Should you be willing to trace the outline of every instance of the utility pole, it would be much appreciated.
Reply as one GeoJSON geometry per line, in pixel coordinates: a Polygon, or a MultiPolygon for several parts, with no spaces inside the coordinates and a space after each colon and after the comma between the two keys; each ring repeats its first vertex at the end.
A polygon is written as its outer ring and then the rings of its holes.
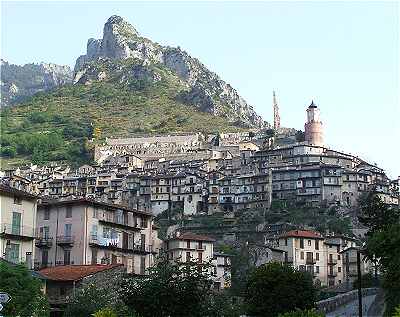
{"type": "Polygon", "coordinates": [[[358,282],[358,303],[359,313],[359,317],[362,317],[362,291],[361,272],[361,261],[360,250],[357,250],[357,264],[358,282]]]}

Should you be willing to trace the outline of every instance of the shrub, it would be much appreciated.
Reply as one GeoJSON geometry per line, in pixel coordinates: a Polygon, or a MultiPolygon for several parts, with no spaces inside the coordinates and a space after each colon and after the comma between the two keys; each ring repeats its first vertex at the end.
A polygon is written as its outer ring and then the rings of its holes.
{"type": "Polygon", "coordinates": [[[91,316],[96,317],[117,317],[117,315],[112,309],[108,308],[105,308],[98,311],[91,316]]]}

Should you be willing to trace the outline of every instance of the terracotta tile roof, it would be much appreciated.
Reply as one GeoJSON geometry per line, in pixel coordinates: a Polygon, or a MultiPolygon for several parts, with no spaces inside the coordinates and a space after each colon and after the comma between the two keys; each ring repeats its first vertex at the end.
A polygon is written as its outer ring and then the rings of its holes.
{"type": "Polygon", "coordinates": [[[215,242],[215,239],[212,238],[204,235],[200,235],[189,232],[185,232],[176,237],[169,239],[172,240],[189,240],[200,241],[215,242]]]}
{"type": "Polygon", "coordinates": [[[45,277],[50,280],[57,281],[76,281],[93,274],[107,270],[123,265],[121,264],[112,264],[110,265],[73,265],[59,266],[47,268],[40,270],[39,273],[45,277]]]}
{"type": "Polygon", "coordinates": [[[285,233],[280,236],[282,238],[294,237],[305,238],[320,239],[324,239],[324,237],[319,233],[314,231],[300,230],[292,230],[285,233]]]}

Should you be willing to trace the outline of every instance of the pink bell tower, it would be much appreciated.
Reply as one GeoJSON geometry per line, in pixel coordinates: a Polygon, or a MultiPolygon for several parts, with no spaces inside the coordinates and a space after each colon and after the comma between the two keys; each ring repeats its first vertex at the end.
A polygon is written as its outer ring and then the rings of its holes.
{"type": "Polygon", "coordinates": [[[305,140],[308,144],[320,146],[324,146],[323,133],[323,128],[322,123],[320,119],[320,112],[319,108],[315,105],[313,101],[307,109],[307,121],[305,124],[305,140]]]}

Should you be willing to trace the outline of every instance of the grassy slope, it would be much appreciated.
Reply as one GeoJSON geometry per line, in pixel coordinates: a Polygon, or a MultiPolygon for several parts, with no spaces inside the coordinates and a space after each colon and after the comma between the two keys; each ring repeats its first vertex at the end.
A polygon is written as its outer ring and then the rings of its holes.
{"type": "MultiPolygon", "coordinates": [[[[55,131],[60,133],[74,125],[85,127],[92,126],[101,129],[101,139],[108,137],[122,137],[140,133],[202,132],[209,133],[227,131],[236,131],[240,129],[224,118],[197,111],[194,107],[182,104],[176,97],[185,87],[174,75],[162,69],[156,69],[162,76],[162,81],[140,88],[134,87],[129,83],[120,84],[114,79],[102,82],[94,82],[89,85],[71,85],[60,88],[52,92],[38,94],[21,104],[2,111],[2,136],[7,136],[19,134],[30,134],[45,133],[55,131]],[[34,113],[42,113],[46,113],[47,119],[43,122],[32,122],[29,117],[34,113]]],[[[18,154],[15,158],[8,160],[2,159],[2,165],[23,160],[29,160],[29,155],[22,156],[18,154]]],[[[64,145],[78,140],[64,138],[64,145]]]]}

